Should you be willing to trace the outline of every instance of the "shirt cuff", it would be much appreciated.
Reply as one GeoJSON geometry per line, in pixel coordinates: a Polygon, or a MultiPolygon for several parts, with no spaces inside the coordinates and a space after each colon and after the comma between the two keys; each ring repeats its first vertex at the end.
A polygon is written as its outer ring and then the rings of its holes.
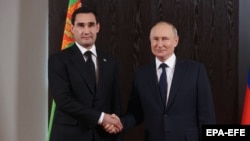
{"type": "Polygon", "coordinates": [[[104,116],[104,113],[102,112],[100,117],[98,121],[98,124],[102,124],[104,116]]]}

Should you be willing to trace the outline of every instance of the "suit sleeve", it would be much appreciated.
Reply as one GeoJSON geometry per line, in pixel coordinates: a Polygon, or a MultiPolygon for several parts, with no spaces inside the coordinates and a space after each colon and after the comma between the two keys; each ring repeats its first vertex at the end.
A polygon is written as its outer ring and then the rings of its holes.
{"type": "Polygon", "coordinates": [[[124,134],[130,130],[134,128],[138,125],[141,124],[144,119],[143,114],[143,112],[139,96],[137,88],[138,79],[137,81],[136,73],[135,72],[135,76],[133,81],[131,94],[128,101],[127,111],[126,112],[122,118],[121,120],[124,126],[124,130],[123,132],[124,134]]]}
{"type": "MultiPolygon", "coordinates": [[[[115,68],[113,88],[112,107],[111,105],[112,109],[112,113],[115,113],[120,119],[121,117],[121,103],[120,88],[118,76],[119,75],[118,66],[117,62],[115,60],[115,68]]],[[[116,134],[115,137],[115,141],[122,141],[122,135],[120,134],[116,134]]]]}
{"type": "Polygon", "coordinates": [[[198,111],[199,123],[200,127],[204,124],[215,124],[216,122],[215,117],[215,113],[213,99],[210,85],[206,70],[205,69],[204,65],[201,65],[198,72],[198,107],[198,111]]]}
{"type": "Polygon", "coordinates": [[[115,63],[115,68],[113,88],[113,94],[112,105],[112,109],[113,113],[114,113],[119,116],[121,115],[121,100],[119,83],[118,76],[118,66],[116,62],[115,63]]]}

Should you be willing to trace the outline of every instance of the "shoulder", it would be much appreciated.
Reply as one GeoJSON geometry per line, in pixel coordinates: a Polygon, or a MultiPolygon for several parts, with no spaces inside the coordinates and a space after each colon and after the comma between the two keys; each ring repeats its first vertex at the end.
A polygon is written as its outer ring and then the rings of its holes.
{"type": "Polygon", "coordinates": [[[117,58],[113,55],[104,51],[100,49],[97,49],[97,57],[100,59],[97,59],[101,61],[108,62],[117,63],[117,58]]]}
{"type": "Polygon", "coordinates": [[[76,53],[80,53],[80,50],[75,46],[73,45],[69,47],[62,50],[59,50],[49,55],[49,58],[59,58],[68,56],[76,53]]]}
{"type": "Polygon", "coordinates": [[[189,59],[177,58],[176,61],[176,65],[186,65],[192,67],[204,67],[204,64],[198,61],[193,60],[189,59]]]}
{"type": "Polygon", "coordinates": [[[156,66],[154,62],[153,61],[148,64],[146,64],[137,68],[135,71],[135,75],[139,76],[150,75],[156,73],[156,66]]]}
{"type": "Polygon", "coordinates": [[[193,60],[189,59],[177,58],[176,63],[175,69],[180,70],[184,70],[191,73],[196,73],[200,74],[201,72],[201,74],[206,73],[206,69],[204,64],[198,61],[193,60]]]}

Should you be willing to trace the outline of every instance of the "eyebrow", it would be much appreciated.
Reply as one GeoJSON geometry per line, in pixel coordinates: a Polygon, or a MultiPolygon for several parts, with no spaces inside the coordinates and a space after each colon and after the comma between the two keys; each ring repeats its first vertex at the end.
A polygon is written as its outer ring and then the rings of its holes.
{"type": "Polygon", "coordinates": [[[96,22],[91,22],[93,21],[85,23],[83,22],[75,22],[78,24],[96,24],[96,22]]]}

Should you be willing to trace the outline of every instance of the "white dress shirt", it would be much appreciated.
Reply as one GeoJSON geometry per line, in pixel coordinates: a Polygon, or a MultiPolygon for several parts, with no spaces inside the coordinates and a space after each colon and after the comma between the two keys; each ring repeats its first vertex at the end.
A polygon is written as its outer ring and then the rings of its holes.
{"type": "Polygon", "coordinates": [[[162,72],[162,69],[159,67],[161,63],[164,63],[168,65],[167,69],[166,67],[167,82],[168,86],[167,88],[167,92],[166,101],[168,101],[169,94],[171,86],[174,73],[175,66],[176,62],[176,57],[174,53],[164,62],[161,62],[157,57],[155,58],[156,64],[156,69],[158,80],[159,83],[160,76],[162,72]]]}

